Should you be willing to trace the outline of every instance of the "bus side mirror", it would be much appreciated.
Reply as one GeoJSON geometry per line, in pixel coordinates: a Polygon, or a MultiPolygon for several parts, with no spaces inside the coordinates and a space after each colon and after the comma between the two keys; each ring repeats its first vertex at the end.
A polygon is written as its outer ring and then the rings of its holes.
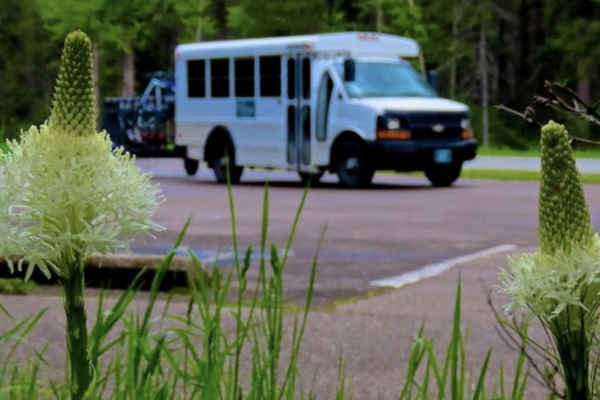
{"type": "Polygon", "coordinates": [[[427,73],[427,81],[432,88],[437,92],[439,87],[439,78],[438,74],[436,70],[428,70],[427,73]]]}
{"type": "Polygon", "coordinates": [[[346,59],[344,62],[344,78],[345,82],[352,82],[355,80],[356,72],[356,62],[352,59],[346,59]]]}

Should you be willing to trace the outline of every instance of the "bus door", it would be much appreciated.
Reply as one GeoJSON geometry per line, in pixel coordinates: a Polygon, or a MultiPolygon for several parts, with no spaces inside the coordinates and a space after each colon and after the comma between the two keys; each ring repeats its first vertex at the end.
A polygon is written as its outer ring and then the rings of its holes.
{"type": "Polygon", "coordinates": [[[289,56],[287,61],[287,161],[289,166],[299,170],[308,170],[311,163],[311,68],[311,59],[309,54],[298,54],[289,56]]]}

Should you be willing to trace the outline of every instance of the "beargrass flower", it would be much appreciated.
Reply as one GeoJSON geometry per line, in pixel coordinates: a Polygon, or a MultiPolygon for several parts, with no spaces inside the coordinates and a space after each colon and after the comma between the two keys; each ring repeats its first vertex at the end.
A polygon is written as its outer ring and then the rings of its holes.
{"type": "Polygon", "coordinates": [[[105,254],[128,249],[128,245],[133,236],[161,228],[150,220],[161,200],[159,188],[150,183],[150,174],[141,174],[134,163],[135,159],[121,148],[113,149],[111,140],[105,131],[97,133],[95,126],[95,103],[91,79],[92,67],[90,41],[84,33],[76,32],[69,35],[66,40],[50,118],[47,124],[24,131],[20,139],[8,142],[10,152],[0,158],[0,231],[5,239],[0,248],[0,255],[22,255],[22,262],[28,265],[27,278],[36,266],[48,277],[52,271],[61,277],[68,273],[64,268],[63,258],[76,254],[84,258],[94,253],[105,254]]]}
{"type": "Polygon", "coordinates": [[[542,129],[541,142],[541,156],[542,166],[538,215],[539,223],[538,236],[539,248],[536,253],[509,257],[509,270],[500,271],[501,289],[512,297],[512,301],[507,307],[507,312],[511,313],[519,309],[524,309],[529,317],[537,317],[552,335],[565,384],[567,400],[590,400],[590,386],[594,381],[594,377],[589,375],[590,352],[593,338],[599,319],[600,297],[600,237],[592,231],[590,215],[566,129],[561,125],[551,122],[542,129]]]}
{"type": "Polygon", "coordinates": [[[48,278],[53,273],[57,275],[63,288],[65,310],[67,318],[67,349],[69,356],[71,375],[70,387],[72,399],[82,399],[93,378],[87,344],[87,333],[84,294],[84,266],[86,258],[93,253],[105,254],[127,249],[132,236],[161,228],[150,220],[162,198],[159,189],[150,183],[150,175],[141,173],[134,163],[135,159],[121,148],[115,150],[106,132],[97,133],[95,125],[95,101],[93,93],[91,43],[83,32],[72,32],[66,39],[49,122],[38,128],[33,127],[22,133],[20,140],[8,142],[10,153],[0,157],[0,233],[4,241],[0,244],[0,255],[7,257],[10,267],[14,268],[9,256],[16,255],[21,257],[18,268],[27,263],[26,279],[37,266],[48,278]]]}

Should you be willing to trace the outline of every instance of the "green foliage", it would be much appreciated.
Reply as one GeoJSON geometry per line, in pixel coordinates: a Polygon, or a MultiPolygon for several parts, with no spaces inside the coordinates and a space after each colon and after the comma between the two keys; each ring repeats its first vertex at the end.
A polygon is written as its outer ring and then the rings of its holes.
{"type": "Polygon", "coordinates": [[[326,3],[321,0],[293,1],[251,0],[240,0],[238,4],[229,7],[229,25],[234,36],[241,38],[279,36],[320,32],[327,29],[326,20],[326,3]]]}
{"type": "Polygon", "coordinates": [[[24,281],[18,278],[0,278],[0,293],[8,295],[25,295],[31,293],[38,286],[32,281],[24,281]]]}
{"type": "MultiPolygon", "coordinates": [[[[519,151],[524,151],[528,149],[539,147],[539,130],[532,131],[521,121],[515,118],[513,119],[501,111],[491,107],[489,110],[489,120],[490,142],[496,147],[502,147],[519,151]]],[[[481,106],[473,102],[469,103],[471,111],[471,125],[474,131],[475,137],[481,144],[482,136],[482,126],[483,126],[481,106]]]]}
{"type": "Polygon", "coordinates": [[[566,0],[560,0],[547,3],[542,14],[544,23],[548,31],[548,39],[543,49],[546,54],[553,54],[557,62],[557,78],[576,82],[581,79],[597,80],[597,61],[600,56],[600,50],[596,44],[596,39],[600,33],[600,22],[598,18],[600,14],[600,4],[596,1],[587,1],[573,2],[566,0]]]}
{"type": "Polygon", "coordinates": [[[42,22],[36,8],[34,0],[4,0],[0,8],[0,130],[3,134],[3,139],[17,137],[23,126],[38,125],[44,122],[50,103],[50,95],[53,81],[58,65],[53,63],[59,53],[59,45],[48,38],[48,34],[42,27],[42,22]]]}

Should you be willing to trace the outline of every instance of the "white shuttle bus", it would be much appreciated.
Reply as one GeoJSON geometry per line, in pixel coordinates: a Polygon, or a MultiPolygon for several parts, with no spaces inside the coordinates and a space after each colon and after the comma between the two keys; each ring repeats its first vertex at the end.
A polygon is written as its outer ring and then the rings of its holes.
{"type": "Polygon", "coordinates": [[[477,145],[470,126],[468,106],[438,97],[435,91],[405,59],[418,56],[420,48],[413,39],[374,33],[335,33],[316,35],[185,44],[176,47],[176,99],[175,104],[176,144],[187,147],[186,167],[191,174],[203,160],[212,168],[218,181],[225,182],[228,162],[231,182],[239,182],[244,167],[277,168],[297,171],[302,179],[316,181],[327,171],[336,174],[344,187],[361,187],[370,183],[376,170],[423,171],[434,186],[449,186],[459,177],[463,161],[475,158],[477,145]]]}

